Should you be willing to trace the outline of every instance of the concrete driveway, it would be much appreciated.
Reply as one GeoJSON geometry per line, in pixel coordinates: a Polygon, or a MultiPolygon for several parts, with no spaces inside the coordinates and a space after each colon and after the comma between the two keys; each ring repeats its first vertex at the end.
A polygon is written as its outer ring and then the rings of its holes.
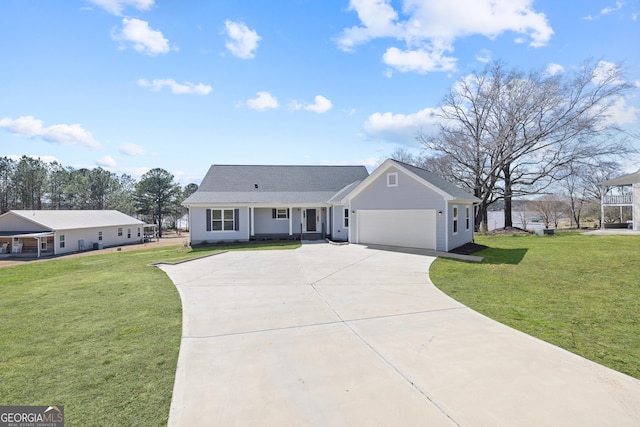
{"type": "Polygon", "coordinates": [[[294,251],[230,252],[177,265],[161,265],[179,289],[183,304],[183,334],[169,421],[169,426],[372,426],[640,426],[640,382],[490,320],[442,294],[429,281],[428,270],[433,257],[369,249],[355,245],[306,244],[294,251]]]}

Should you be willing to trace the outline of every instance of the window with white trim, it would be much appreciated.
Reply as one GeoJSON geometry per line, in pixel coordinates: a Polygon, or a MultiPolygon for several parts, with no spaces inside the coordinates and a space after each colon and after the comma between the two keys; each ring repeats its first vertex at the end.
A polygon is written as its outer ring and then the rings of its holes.
{"type": "Polygon", "coordinates": [[[102,241],[103,239],[103,233],[104,232],[100,231],[98,233],[98,241],[102,241]]]}
{"type": "Polygon", "coordinates": [[[234,209],[211,209],[211,221],[212,219],[211,230],[214,231],[234,231],[234,209]]]}
{"type": "Polygon", "coordinates": [[[46,251],[47,249],[47,243],[46,239],[44,239],[40,241],[40,247],[41,251],[46,251]]]}
{"type": "Polygon", "coordinates": [[[137,237],[141,237],[141,229],[139,226],[137,229],[137,237]]]}
{"type": "Polygon", "coordinates": [[[346,208],[344,210],[344,215],[343,220],[344,218],[343,225],[344,223],[344,228],[348,228],[349,226],[349,210],[350,209],[346,208]]]}
{"type": "Polygon", "coordinates": [[[452,221],[453,219],[453,226],[452,228],[453,234],[457,234],[458,232],[458,206],[453,206],[452,221]]]}
{"type": "Polygon", "coordinates": [[[274,218],[277,219],[288,219],[289,217],[289,209],[287,208],[278,208],[273,210],[275,210],[275,213],[274,218]]]}
{"type": "Polygon", "coordinates": [[[123,228],[118,228],[118,232],[117,234],[120,238],[123,234],[123,228]]]}
{"type": "Polygon", "coordinates": [[[468,230],[470,229],[471,219],[471,207],[467,206],[466,209],[466,230],[468,230]]]}
{"type": "Polygon", "coordinates": [[[389,172],[391,173],[387,173],[387,187],[397,187],[398,185],[398,173],[396,172],[389,172]]]}
{"type": "Polygon", "coordinates": [[[61,248],[65,248],[65,235],[60,235],[59,240],[59,247],[61,248]]]}
{"type": "Polygon", "coordinates": [[[128,239],[131,238],[131,230],[132,229],[128,228],[127,237],[128,239]]]}

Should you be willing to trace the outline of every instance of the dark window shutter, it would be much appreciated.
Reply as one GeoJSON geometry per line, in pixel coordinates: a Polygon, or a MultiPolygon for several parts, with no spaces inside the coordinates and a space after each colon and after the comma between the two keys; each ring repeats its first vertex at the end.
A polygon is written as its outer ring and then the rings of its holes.
{"type": "Polygon", "coordinates": [[[234,229],[235,231],[239,231],[239,209],[234,209],[234,229]]]}
{"type": "Polygon", "coordinates": [[[206,231],[211,231],[211,209],[206,209],[206,231]]]}
{"type": "Polygon", "coordinates": [[[276,209],[272,209],[272,217],[274,220],[277,216],[277,211],[276,209]]]}
{"type": "Polygon", "coordinates": [[[290,210],[291,209],[287,208],[287,216],[286,214],[287,219],[290,218],[290,210]]]}

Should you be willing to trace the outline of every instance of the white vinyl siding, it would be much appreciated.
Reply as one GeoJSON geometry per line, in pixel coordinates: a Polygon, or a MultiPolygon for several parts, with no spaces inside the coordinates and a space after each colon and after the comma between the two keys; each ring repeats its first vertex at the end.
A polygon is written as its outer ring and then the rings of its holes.
{"type": "Polygon", "coordinates": [[[391,173],[387,173],[387,187],[397,187],[398,185],[398,173],[396,172],[389,172],[391,173]]]}

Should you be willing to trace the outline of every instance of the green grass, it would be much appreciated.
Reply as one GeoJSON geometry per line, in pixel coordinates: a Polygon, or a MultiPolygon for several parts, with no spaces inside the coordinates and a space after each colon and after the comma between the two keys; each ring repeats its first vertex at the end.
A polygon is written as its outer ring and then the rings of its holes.
{"type": "Polygon", "coordinates": [[[640,236],[603,236],[574,233],[557,233],[555,237],[541,236],[477,236],[476,242],[490,247],[477,253],[485,258],[481,264],[438,258],[431,267],[430,276],[436,286],[452,297],[475,310],[505,324],[609,367],[640,379],[640,236]]]}
{"type": "Polygon", "coordinates": [[[299,243],[290,242],[264,245],[234,245],[230,247],[200,247],[192,249],[173,247],[64,258],[0,269],[0,405],[65,405],[66,426],[159,426],[167,423],[181,334],[181,303],[177,291],[167,276],[159,269],[148,265],[157,262],[174,262],[211,254],[222,250],[271,249],[297,248],[299,243]]]}

